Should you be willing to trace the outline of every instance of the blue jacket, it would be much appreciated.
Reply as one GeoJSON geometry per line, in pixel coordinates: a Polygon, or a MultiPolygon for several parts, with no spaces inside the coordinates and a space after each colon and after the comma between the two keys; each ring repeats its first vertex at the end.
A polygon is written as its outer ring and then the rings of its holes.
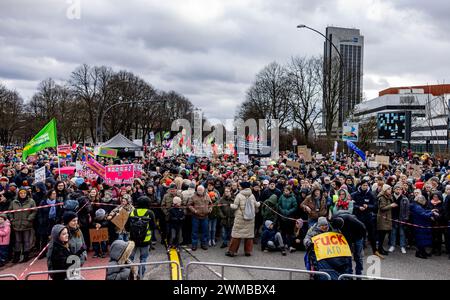
{"type": "Polygon", "coordinates": [[[370,190],[370,188],[365,192],[362,191],[360,186],[356,192],[351,194],[351,199],[354,200],[353,213],[359,220],[363,221],[368,221],[372,219],[372,214],[376,212],[377,208],[376,203],[377,203],[376,199],[373,194],[370,190]],[[359,209],[365,204],[369,205],[366,210],[362,211],[359,209]]]}
{"type": "MultiPolygon", "coordinates": [[[[417,202],[413,202],[410,207],[412,223],[416,225],[428,227],[432,226],[432,222],[431,218],[433,215],[431,211],[427,210],[419,204],[417,202]]],[[[430,228],[426,228],[414,227],[415,231],[416,245],[419,247],[428,247],[432,245],[432,231],[430,228]]]]}
{"type": "Polygon", "coordinates": [[[269,241],[273,241],[275,240],[275,236],[277,232],[275,229],[268,229],[264,224],[263,229],[263,231],[261,237],[261,249],[262,251],[266,248],[269,241]]]}

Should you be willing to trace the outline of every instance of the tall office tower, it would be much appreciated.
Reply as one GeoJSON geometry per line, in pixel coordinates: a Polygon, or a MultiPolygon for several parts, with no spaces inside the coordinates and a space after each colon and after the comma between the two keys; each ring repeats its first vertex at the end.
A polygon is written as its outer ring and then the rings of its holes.
{"type": "MultiPolygon", "coordinates": [[[[327,39],[324,44],[324,71],[333,74],[339,74],[339,80],[334,80],[332,75],[330,83],[332,91],[339,93],[338,98],[339,99],[338,106],[339,106],[338,115],[333,123],[333,131],[341,128],[342,124],[346,119],[348,113],[352,111],[354,107],[362,101],[363,79],[363,64],[364,38],[360,33],[360,29],[354,29],[335,27],[326,27],[326,36],[333,43],[331,44],[327,39]],[[342,63],[336,50],[332,44],[334,44],[341,54],[342,63]],[[340,68],[338,72],[331,68],[340,68]]],[[[324,104],[323,116],[323,124],[325,125],[326,108],[324,104]]],[[[325,79],[325,92],[329,89],[328,81],[325,79]]],[[[324,95],[324,102],[328,95],[328,91],[324,95]]]]}

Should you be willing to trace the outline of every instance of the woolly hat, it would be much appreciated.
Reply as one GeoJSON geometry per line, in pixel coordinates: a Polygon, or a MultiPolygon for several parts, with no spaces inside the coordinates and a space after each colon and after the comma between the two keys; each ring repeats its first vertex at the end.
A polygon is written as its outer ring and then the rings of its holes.
{"type": "Polygon", "coordinates": [[[402,184],[398,183],[394,186],[394,190],[398,188],[402,189],[403,188],[402,184]]]}
{"type": "Polygon", "coordinates": [[[243,189],[250,188],[251,184],[250,186],[250,182],[241,182],[240,185],[243,189]]]}
{"type": "Polygon", "coordinates": [[[216,197],[216,195],[214,191],[210,191],[209,193],[208,191],[208,196],[212,199],[216,197]]]}
{"type": "Polygon", "coordinates": [[[70,223],[73,219],[77,218],[77,214],[74,212],[70,211],[66,211],[63,216],[63,222],[65,225],[69,225],[67,224],[70,223]]]}
{"type": "Polygon", "coordinates": [[[181,204],[182,201],[180,197],[174,197],[173,200],[173,205],[181,205],[181,204]]]}
{"type": "Polygon", "coordinates": [[[424,182],[420,181],[416,182],[415,185],[416,189],[418,189],[422,190],[424,186],[424,182]]]}
{"type": "Polygon", "coordinates": [[[319,217],[318,220],[317,225],[318,227],[323,226],[328,226],[328,222],[326,218],[324,217],[319,217]]]}
{"type": "Polygon", "coordinates": [[[105,215],[106,215],[106,211],[103,209],[102,208],[98,209],[95,213],[95,218],[96,220],[100,220],[104,219],[105,215]]]}
{"type": "Polygon", "coordinates": [[[387,190],[392,188],[390,185],[386,184],[384,184],[382,188],[382,192],[385,193],[387,190]]]}
{"type": "Polygon", "coordinates": [[[81,191],[85,191],[89,190],[89,188],[86,182],[84,182],[80,184],[78,189],[81,191]]]}
{"type": "Polygon", "coordinates": [[[270,220],[266,220],[265,223],[265,227],[268,228],[270,228],[268,227],[274,223],[270,220]]]}

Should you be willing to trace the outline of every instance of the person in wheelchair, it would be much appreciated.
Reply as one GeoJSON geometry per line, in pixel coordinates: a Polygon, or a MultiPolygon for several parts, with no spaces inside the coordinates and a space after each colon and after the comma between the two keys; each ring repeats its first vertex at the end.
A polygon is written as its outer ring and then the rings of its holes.
{"type": "MultiPolygon", "coordinates": [[[[325,272],[329,274],[332,280],[337,280],[341,274],[352,274],[352,262],[351,257],[344,256],[340,257],[335,257],[317,260],[314,246],[313,237],[324,233],[331,232],[339,233],[344,223],[343,219],[338,217],[334,219],[334,229],[329,223],[325,217],[320,217],[317,223],[308,230],[304,240],[304,244],[306,249],[305,259],[305,265],[308,270],[325,272]]],[[[327,278],[322,275],[314,275],[313,279],[320,280],[324,280],[327,278]]]]}

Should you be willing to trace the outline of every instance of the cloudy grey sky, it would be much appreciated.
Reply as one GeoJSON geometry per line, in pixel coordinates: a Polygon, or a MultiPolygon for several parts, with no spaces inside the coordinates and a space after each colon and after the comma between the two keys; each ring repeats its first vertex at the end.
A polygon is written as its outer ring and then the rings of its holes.
{"type": "Polygon", "coordinates": [[[322,54],[323,38],[311,31],[297,29],[296,25],[303,23],[324,32],[327,25],[360,29],[365,38],[364,69],[364,92],[367,99],[375,97],[379,90],[392,86],[423,84],[450,83],[450,21],[448,17],[450,1],[443,0],[271,0],[84,0],[0,0],[0,81],[9,88],[16,89],[27,102],[35,91],[39,81],[49,77],[59,80],[67,80],[74,69],[81,64],[112,66],[116,71],[126,69],[145,79],[155,87],[164,90],[174,90],[185,95],[197,106],[203,109],[209,118],[232,118],[236,108],[245,98],[245,92],[259,70],[272,61],[286,63],[292,55],[309,56],[322,54]],[[80,5],[80,19],[70,19],[78,14],[73,9],[78,1],[80,5]]]}

